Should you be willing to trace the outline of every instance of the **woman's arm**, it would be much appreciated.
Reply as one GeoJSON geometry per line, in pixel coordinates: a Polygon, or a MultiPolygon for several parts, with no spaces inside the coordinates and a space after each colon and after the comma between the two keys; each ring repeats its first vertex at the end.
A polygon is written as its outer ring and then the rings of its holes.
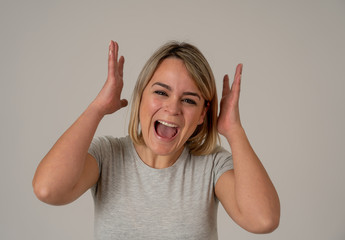
{"type": "Polygon", "coordinates": [[[123,73],[124,57],[118,58],[118,44],[111,41],[109,46],[108,69],[108,74],[107,81],[98,95],[95,99],[82,114],[62,136],[61,136],[48,153],[42,160],[37,168],[33,181],[34,192],[39,199],[47,203],[55,205],[67,204],[75,200],[97,182],[99,169],[96,161],[88,152],[89,147],[99,124],[103,117],[116,111],[127,105],[127,100],[120,98],[123,85],[123,73]]]}
{"type": "Polygon", "coordinates": [[[230,88],[228,75],[224,77],[222,100],[221,101],[221,109],[217,125],[219,133],[225,137],[230,145],[232,151],[234,164],[234,170],[225,172],[219,179],[216,184],[215,192],[228,214],[242,227],[250,232],[259,233],[267,233],[272,231],[278,227],[280,216],[280,204],[278,195],[264,167],[252,148],[241,124],[239,112],[239,104],[240,86],[242,70],[242,64],[238,64],[233,84],[230,88]]]}

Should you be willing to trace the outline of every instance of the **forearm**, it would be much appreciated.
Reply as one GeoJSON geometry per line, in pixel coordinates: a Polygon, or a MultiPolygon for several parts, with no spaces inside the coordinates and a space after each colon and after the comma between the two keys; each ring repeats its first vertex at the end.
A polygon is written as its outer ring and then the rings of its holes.
{"type": "Polygon", "coordinates": [[[280,205],[278,195],[264,167],[252,148],[250,144],[243,128],[239,127],[233,129],[226,138],[230,145],[232,151],[234,164],[235,188],[235,193],[238,209],[242,216],[249,220],[257,221],[264,223],[271,224],[266,222],[279,222],[280,210],[280,205]]]}
{"type": "Polygon", "coordinates": [[[52,193],[60,195],[72,190],[80,177],[83,170],[88,150],[96,130],[102,118],[93,104],[91,104],[72,125],[58,140],[40,163],[37,169],[33,181],[34,190],[44,192],[43,194],[48,194],[52,193]]]}

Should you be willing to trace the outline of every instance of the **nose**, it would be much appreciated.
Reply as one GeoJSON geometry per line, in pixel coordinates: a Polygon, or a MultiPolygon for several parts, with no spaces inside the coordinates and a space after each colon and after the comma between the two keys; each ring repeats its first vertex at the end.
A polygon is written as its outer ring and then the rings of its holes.
{"type": "Polygon", "coordinates": [[[165,111],[172,115],[177,115],[181,114],[182,110],[182,104],[180,100],[176,98],[170,98],[165,104],[165,111]]]}

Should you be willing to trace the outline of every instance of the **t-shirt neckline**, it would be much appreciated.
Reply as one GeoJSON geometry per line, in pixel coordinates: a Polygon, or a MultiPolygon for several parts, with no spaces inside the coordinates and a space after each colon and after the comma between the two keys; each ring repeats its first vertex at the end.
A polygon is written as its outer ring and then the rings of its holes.
{"type": "Polygon", "coordinates": [[[159,169],[158,168],[154,168],[149,166],[141,159],[134,146],[134,144],[131,138],[128,136],[127,138],[130,143],[130,149],[131,153],[134,158],[136,162],[138,162],[141,167],[149,171],[170,171],[178,167],[181,163],[187,159],[188,153],[188,147],[185,146],[182,152],[174,164],[168,167],[159,169]]]}

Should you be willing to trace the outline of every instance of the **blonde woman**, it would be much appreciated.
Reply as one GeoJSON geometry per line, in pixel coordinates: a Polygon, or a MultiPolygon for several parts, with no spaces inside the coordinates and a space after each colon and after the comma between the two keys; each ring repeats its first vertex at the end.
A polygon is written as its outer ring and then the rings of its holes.
{"type": "Polygon", "coordinates": [[[95,204],[95,239],[217,239],[217,206],[220,201],[231,218],[244,229],[256,233],[265,233],[273,231],[278,226],[280,217],[280,207],[278,195],[267,173],[251,146],[241,124],[239,112],[239,100],[242,69],[242,63],[237,66],[235,75],[231,88],[228,75],[224,77],[222,97],[220,103],[220,112],[218,117],[218,102],[214,77],[208,62],[196,47],[187,43],[170,42],[158,49],[148,61],[140,74],[133,93],[131,116],[129,126],[129,136],[119,138],[107,136],[94,138],[94,134],[103,117],[127,106],[127,100],[121,98],[124,58],[118,56],[118,43],[111,41],[109,46],[108,67],[108,78],[103,88],[95,99],[75,122],[59,139],[38,166],[33,181],[34,192],[40,200],[49,204],[58,205],[67,204],[75,200],[90,188],[95,204]],[[232,154],[217,145],[219,134],[223,135],[229,143],[232,154]]]}

